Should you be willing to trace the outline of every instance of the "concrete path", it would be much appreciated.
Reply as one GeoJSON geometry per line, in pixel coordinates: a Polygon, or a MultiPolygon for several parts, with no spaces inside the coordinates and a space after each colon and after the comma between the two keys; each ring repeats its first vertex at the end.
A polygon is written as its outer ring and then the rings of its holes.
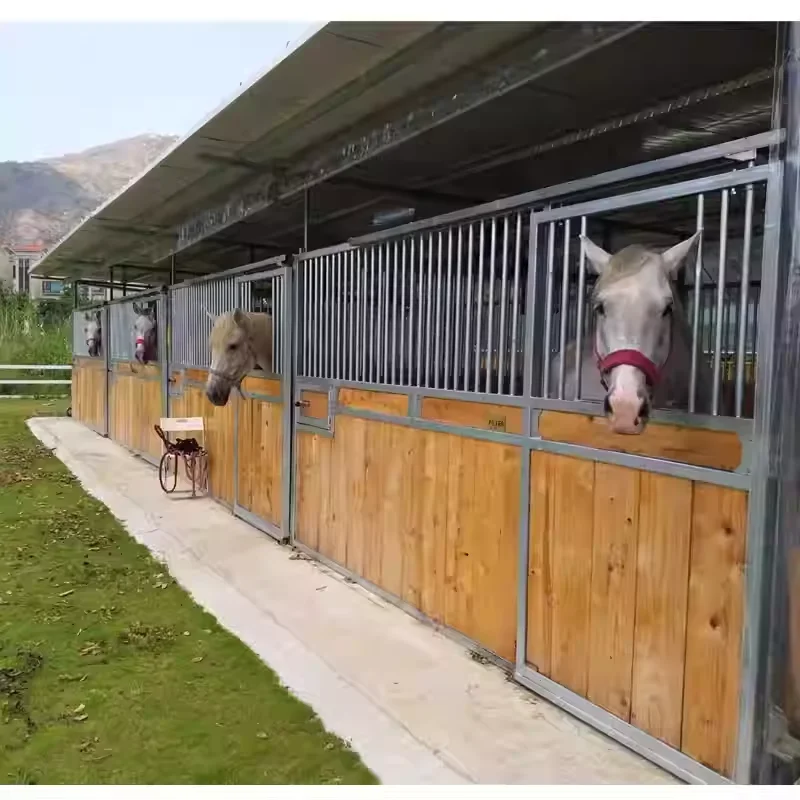
{"type": "Polygon", "coordinates": [[[500,669],[474,661],[462,646],[315,562],[300,558],[208,499],[169,498],[161,492],[155,469],[114,443],[99,436],[70,419],[31,419],[29,428],[125,526],[133,536],[167,564],[173,576],[206,608],[275,670],[286,687],[316,710],[327,728],[349,741],[384,784],[676,783],[671,776],[543,700],[516,686],[500,669]]]}

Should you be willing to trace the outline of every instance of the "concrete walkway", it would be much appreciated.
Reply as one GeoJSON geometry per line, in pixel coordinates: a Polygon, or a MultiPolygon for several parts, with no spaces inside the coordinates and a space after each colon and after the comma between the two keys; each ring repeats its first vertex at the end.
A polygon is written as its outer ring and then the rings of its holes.
{"type": "Polygon", "coordinates": [[[499,668],[475,662],[461,645],[314,562],[298,557],[208,499],[169,498],[161,492],[154,468],[70,419],[31,419],[30,429],[125,526],[133,536],[167,564],[173,576],[228,629],[250,646],[280,677],[286,687],[316,710],[327,728],[350,742],[382,782],[397,784],[676,783],[666,773],[543,700],[514,685],[499,668]]]}

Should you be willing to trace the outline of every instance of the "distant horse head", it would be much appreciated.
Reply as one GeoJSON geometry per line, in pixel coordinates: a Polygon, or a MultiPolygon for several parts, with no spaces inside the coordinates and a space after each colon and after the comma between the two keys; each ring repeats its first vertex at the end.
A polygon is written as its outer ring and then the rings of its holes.
{"type": "Polygon", "coordinates": [[[262,313],[247,312],[238,309],[218,316],[214,321],[210,336],[211,362],[206,388],[206,394],[210,402],[217,406],[226,406],[232,388],[239,388],[247,374],[258,367],[267,372],[272,372],[272,317],[262,313]]]}
{"type": "Polygon", "coordinates": [[[595,355],[602,382],[606,392],[604,407],[611,429],[617,433],[638,434],[645,429],[652,405],[653,394],[661,378],[662,371],[670,355],[676,333],[676,325],[687,325],[671,282],[700,233],[696,234],[663,252],[658,252],[636,245],[628,246],[613,256],[583,236],[582,245],[589,263],[598,275],[592,298],[596,314],[595,355]]]}
{"type": "Polygon", "coordinates": [[[84,337],[88,350],[89,356],[96,357],[100,354],[102,345],[102,330],[100,312],[99,310],[85,312],[83,316],[83,327],[84,337]]]}
{"type": "Polygon", "coordinates": [[[136,316],[133,326],[135,345],[135,360],[144,365],[157,360],[157,330],[156,307],[155,302],[150,302],[145,304],[133,303],[133,311],[136,316]]]}

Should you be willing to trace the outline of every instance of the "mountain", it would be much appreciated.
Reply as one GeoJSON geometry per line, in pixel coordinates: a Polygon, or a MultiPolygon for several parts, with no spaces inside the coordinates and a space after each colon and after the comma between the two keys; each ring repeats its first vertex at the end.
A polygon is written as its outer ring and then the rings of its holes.
{"type": "Polygon", "coordinates": [[[34,162],[0,162],[0,242],[20,244],[40,242],[51,246],[86,216],[158,158],[178,137],[146,134],[92,148],[82,152],[34,162]]]}

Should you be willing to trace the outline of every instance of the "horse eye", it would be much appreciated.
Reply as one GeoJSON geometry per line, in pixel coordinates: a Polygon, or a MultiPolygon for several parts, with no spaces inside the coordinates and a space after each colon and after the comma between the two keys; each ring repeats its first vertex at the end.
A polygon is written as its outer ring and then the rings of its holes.
{"type": "Polygon", "coordinates": [[[662,313],[662,317],[667,317],[671,315],[673,310],[673,306],[670,302],[665,308],[662,313]]]}
{"type": "Polygon", "coordinates": [[[228,349],[231,351],[236,350],[238,345],[235,343],[233,343],[228,345],[228,349]]]}
{"type": "Polygon", "coordinates": [[[604,304],[600,303],[595,306],[595,311],[598,315],[603,316],[605,313],[604,304]]]}

